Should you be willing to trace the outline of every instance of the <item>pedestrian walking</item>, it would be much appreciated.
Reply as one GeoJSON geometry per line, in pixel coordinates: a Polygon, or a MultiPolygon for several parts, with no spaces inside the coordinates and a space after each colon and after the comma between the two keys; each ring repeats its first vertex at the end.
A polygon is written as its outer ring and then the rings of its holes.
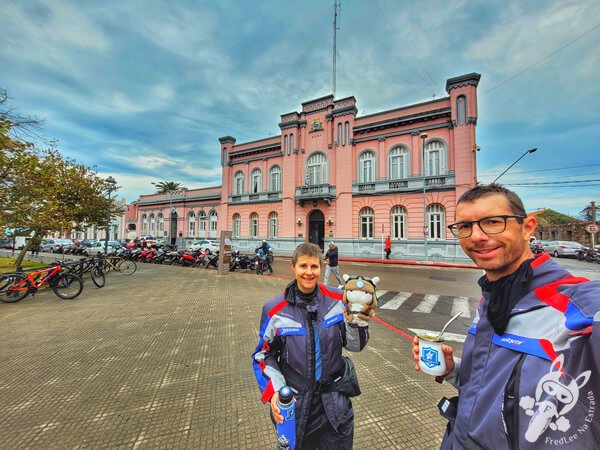
{"type": "Polygon", "coordinates": [[[391,242],[390,235],[387,235],[385,242],[385,249],[386,259],[390,259],[391,249],[392,245],[391,242]]]}
{"type": "Polygon", "coordinates": [[[368,321],[372,314],[368,309],[361,324],[348,323],[345,317],[349,311],[343,302],[343,294],[340,289],[327,287],[318,283],[322,262],[322,252],[316,244],[302,243],[295,249],[290,266],[295,278],[286,288],[284,293],[263,305],[260,325],[259,342],[252,356],[255,376],[262,394],[262,402],[269,403],[272,421],[279,424],[283,423],[283,417],[277,403],[280,388],[287,385],[295,390],[296,450],[322,448],[351,449],[353,444],[354,416],[350,397],[359,394],[351,360],[342,357],[342,348],[352,351],[360,351],[366,346],[368,339],[368,321]]]}
{"type": "Polygon", "coordinates": [[[338,260],[338,250],[334,242],[329,242],[328,246],[328,250],[325,255],[325,262],[326,264],[324,278],[324,284],[328,285],[329,276],[333,273],[336,278],[339,285],[343,285],[344,283],[339,271],[338,260]]]}
{"type": "MultiPolygon", "coordinates": [[[[600,390],[600,282],[574,277],[546,254],[534,259],[528,240],[534,235],[537,222],[535,216],[527,216],[521,200],[515,193],[497,184],[476,186],[462,195],[456,207],[456,223],[448,225],[464,251],[486,273],[479,281],[483,295],[475,318],[468,331],[461,358],[455,358],[451,346],[441,345],[447,372],[438,381],[446,380],[458,388],[459,396],[440,402],[440,411],[449,421],[441,447],[445,449],[455,448],[532,449],[555,447],[580,449],[599,448],[600,416],[596,411],[600,390]]],[[[419,370],[419,338],[413,340],[413,357],[419,370]]],[[[428,363],[437,363],[427,358],[428,363]]]]}

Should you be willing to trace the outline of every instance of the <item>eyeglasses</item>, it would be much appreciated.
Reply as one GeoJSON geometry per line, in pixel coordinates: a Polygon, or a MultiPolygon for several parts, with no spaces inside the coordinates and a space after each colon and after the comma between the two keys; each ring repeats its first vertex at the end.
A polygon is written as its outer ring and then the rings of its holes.
{"type": "Polygon", "coordinates": [[[497,216],[493,216],[485,217],[476,221],[460,222],[447,226],[456,238],[461,239],[471,237],[474,223],[478,225],[481,231],[488,235],[493,234],[498,234],[504,232],[506,228],[507,220],[511,218],[515,219],[520,223],[522,223],[525,216],[515,215],[501,215],[497,216]]]}

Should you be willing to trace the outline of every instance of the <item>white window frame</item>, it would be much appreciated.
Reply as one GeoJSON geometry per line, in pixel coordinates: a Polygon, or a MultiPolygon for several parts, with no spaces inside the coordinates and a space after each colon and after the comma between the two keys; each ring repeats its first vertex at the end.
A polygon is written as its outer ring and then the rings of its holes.
{"type": "Polygon", "coordinates": [[[271,212],[269,215],[269,222],[268,237],[271,238],[277,238],[278,236],[278,214],[275,212],[271,212]]]}
{"type": "Polygon", "coordinates": [[[251,238],[255,238],[258,237],[259,227],[259,218],[258,213],[255,212],[250,215],[249,224],[249,234],[251,238]]]}
{"type": "Polygon", "coordinates": [[[241,218],[240,214],[237,213],[233,215],[232,222],[232,237],[237,238],[241,237],[241,218]]]}
{"type": "Polygon", "coordinates": [[[207,216],[205,212],[204,211],[200,211],[197,216],[198,222],[198,238],[202,238],[206,237],[207,228],[206,223],[207,225],[207,216]]]}
{"type": "Polygon", "coordinates": [[[408,169],[410,165],[409,156],[410,154],[409,149],[402,145],[400,146],[392,147],[388,155],[388,178],[391,180],[403,179],[408,178],[408,169]],[[394,169],[396,165],[397,169],[394,169]]]}
{"type": "Polygon", "coordinates": [[[360,210],[359,215],[359,239],[374,239],[374,212],[372,208],[368,207],[365,207],[360,210]]]}
{"type": "Polygon", "coordinates": [[[328,180],[327,176],[328,170],[328,160],[325,154],[321,152],[316,152],[312,154],[307,159],[306,164],[306,168],[305,172],[308,177],[308,184],[312,186],[313,185],[327,184],[328,180]]]}
{"type": "Polygon", "coordinates": [[[218,216],[216,210],[211,210],[209,213],[209,237],[213,237],[214,239],[217,235],[218,221],[218,216]]]}
{"type": "Polygon", "coordinates": [[[425,145],[425,176],[435,176],[444,175],[446,172],[446,157],[447,153],[445,144],[439,140],[432,140],[425,145]]]}
{"type": "MultiPolygon", "coordinates": [[[[148,218],[146,214],[143,214],[142,217],[142,233],[143,235],[147,235],[148,233],[148,218]]],[[[94,232],[95,233],[96,233],[95,229],[94,232]]]]}
{"type": "Polygon", "coordinates": [[[406,208],[402,206],[395,206],[391,211],[391,238],[397,240],[407,240],[407,233],[408,225],[407,221],[408,215],[406,208]]]}
{"type": "Polygon", "coordinates": [[[368,182],[375,182],[376,173],[377,159],[375,152],[371,150],[366,150],[359,155],[358,168],[358,181],[363,183],[368,182]]]}
{"type": "Polygon", "coordinates": [[[157,217],[157,229],[159,232],[163,232],[164,230],[164,217],[162,213],[159,213],[157,217]]]}
{"type": "Polygon", "coordinates": [[[281,183],[281,170],[280,166],[275,165],[270,168],[269,175],[269,191],[278,192],[282,190],[281,183]]]}
{"type": "Polygon", "coordinates": [[[255,168],[251,173],[251,177],[250,182],[251,180],[250,191],[252,193],[258,193],[262,192],[262,172],[260,168],[255,168]]]}
{"type": "Polygon", "coordinates": [[[149,217],[150,228],[149,229],[149,234],[154,236],[155,234],[155,216],[152,212],[149,217]]]}
{"type": "Polygon", "coordinates": [[[243,171],[237,171],[234,175],[234,181],[233,194],[236,195],[242,195],[244,191],[244,175],[243,171]]]}
{"type": "Polygon", "coordinates": [[[187,236],[192,238],[195,237],[196,223],[196,216],[194,212],[190,211],[188,214],[188,225],[187,236]]]}
{"type": "Polygon", "coordinates": [[[439,204],[432,204],[427,207],[427,214],[428,238],[431,240],[445,240],[446,236],[445,231],[445,210],[443,206],[439,204]]]}

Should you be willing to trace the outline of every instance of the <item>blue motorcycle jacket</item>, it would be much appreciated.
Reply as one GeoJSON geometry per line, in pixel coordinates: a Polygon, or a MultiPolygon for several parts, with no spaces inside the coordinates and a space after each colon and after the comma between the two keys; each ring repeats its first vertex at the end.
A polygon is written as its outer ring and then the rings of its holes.
{"type": "Polygon", "coordinates": [[[447,380],[458,388],[459,396],[456,419],[449,425],[441,449],[553,449],[562,448],[585,449],[600,448],[600,282],[572,276],[545,254],[532,262],[533,276],[529,292],[521,298],[512,310],[506,331],[501,335],[496,334],[487,319],[489,294],[485,291],[465,344],[462,359],[455,358],[457,365],[447,380]]]}
{"type": "Polygon", "coordinates": [[[274,393],[289,382],[284,375],[285,371],[294,370],[294,375],[313,383],[314,387],[305,392],[296,392],[296,445],[301,447],[303,434],[309,415],[309,410],[312,396],[315,392],[321,396],[325,413],[330,424],[336,430],[354,418],[350,399],[342,393],[319,388],[328,385],[343,373],[344,365],[342,357],[342,347],[354,352],[363,350],[369,340],[368,327],[358,327],[345,321],[342,290],[319,284],[314,302],[316,313],[311,313],[297,301],[295,294],[297,282],[293,281],[284,292],[265,304],[262,310],[258,343],[252,355],[254,373],[265,403],[269,402],[274,393]]]}

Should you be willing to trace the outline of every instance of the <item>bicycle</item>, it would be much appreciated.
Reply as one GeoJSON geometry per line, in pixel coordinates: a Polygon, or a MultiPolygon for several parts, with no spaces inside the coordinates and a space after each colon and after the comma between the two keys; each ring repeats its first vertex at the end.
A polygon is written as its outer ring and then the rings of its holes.
{"type": "Polygon", "coordinates": [[[107,256],[103,258],[103,271],[107,273],[112,270],[118,272],[119,272],[123,275],[130,275],[136,272],[137,268],[137,265],[134,261],[128,260],[120,256],[107,256]]]}
{"type": "Polygon", "coordinates": [[[64,264],[63,267],[67,272],[73,273],[83,279],[83,275],[89,272],[92,282],[99,288],[104,287],[106,280],[103,268],[102,259],[97,257],[91,257],[89,258],[85,258],[75,262],[64,264]]]}
{"type": "Polygon", "coordinates": [[[61,265],[56,265],[45,269],[39,270],[28,274],[24,273],[19,273],[5,274],[0,282],[0,301],[7,303],[12,303],[20,301],[30,294],[34,295],[43,285],[48,284],[52,289],[56,296],[62,299],[73,299],[80,295],[83,289],[83,282],[80,277],[72,273],[65,271],[61,265]]]}

